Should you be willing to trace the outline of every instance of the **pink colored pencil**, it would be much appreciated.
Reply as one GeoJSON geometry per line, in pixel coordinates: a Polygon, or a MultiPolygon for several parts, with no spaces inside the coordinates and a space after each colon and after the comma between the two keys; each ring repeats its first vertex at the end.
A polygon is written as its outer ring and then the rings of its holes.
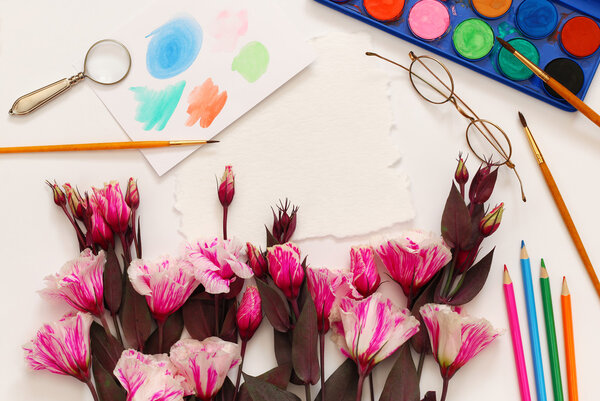
{"type": "Polygon", "coordinates": [[[531,401],[531,397],[530,393],[525,361],[519,322],[512,281],[505,264],[503,283],[505,299],[509,322],[514,355],[520,391],[521,399],[523,401],[531,401]]]}

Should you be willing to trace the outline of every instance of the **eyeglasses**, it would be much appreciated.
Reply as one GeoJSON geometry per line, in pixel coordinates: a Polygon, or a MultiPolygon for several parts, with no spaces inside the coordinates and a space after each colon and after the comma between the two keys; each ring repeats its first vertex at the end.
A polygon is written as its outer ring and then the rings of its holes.
{"type": "Polygon", "coordinates": [[[496,124],[488,120],[482,119],[455,93],[453,77],[445,65],[433,57],[427,56],[416,56],[412,51],[408,53],[412,63],[408,68],[391,60],[372,52],[366,52],[367,56],[375,56],[402,68],[408,72],[410,81],[413,88],[423,99],[432,104],[442,104],[450,102],[461,115],[469,120],[466,132],[466,140],[470,150],[480,161],[492,166],[506,166],[513,170],[519,182],[522,199],[525,203],[526,199],[521,179],[511,159],[512,153],[512,145],[506,133],[496,124]]]}

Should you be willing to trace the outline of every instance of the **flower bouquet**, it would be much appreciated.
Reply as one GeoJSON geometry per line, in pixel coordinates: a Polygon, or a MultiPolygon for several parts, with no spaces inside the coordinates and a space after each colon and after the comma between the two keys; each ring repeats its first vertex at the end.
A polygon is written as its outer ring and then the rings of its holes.
{"type": "Polygon", "coordinates": [[[472,300],[483,287],[492,263],[493,251],[478,259],[481,243],[498,229],[503,211],[502,203],[487,213],[485,204],[493,191],[497,170],[489,165],[481,166],[471,181],[467,196],[468,172],[461,157],[442,217],[441,236],[416,230],[374,246],[358,246],[350,248],[350,267],[337,270],[311,267],[297,244],[291,242],[298,220],[298,209],[286,200],[273,209],[273,223],[266,231],[265,249],[227,237],[227,215],[235,194],[233,170],[228,165],[217,189],[223,216],[223,236],[187,242],[177,256],[166,255],[150,261],[142,256],[141,222],[137,214],[140,198],[136,181],[130,178],[124,196],[117,182],[82,193],[68,184],[49,183],[55,201],[73,226],[81,253],[48,278],[42,294],[66,302],[75,310],[58,321],[43,325],[32,340],[24,346],[26,360],[31,368],[71,376],[87,384],[95,401],[169,401],[173,400],[234,401],[300,400],[292,386],[304,386],[306,401],[361,400],[365,392],[374,401],[372,374],[379,363],[388,358],[396,358],[378,400],[437,400],[434,390],[421,395],[419,384],[424,358],[431,353],[439,365],[442,381],[441,401],[447,398],[449,381],[461,367],[493,341],[499,333],[486,320],[467,316],[460,306],[472,300]],[[243,373],[245,351],[265,315],[273,330],[273,350],[278,365],[256,377],[243,373]],[[325,342],[328,335],[347,359],[329,377],[325,378],[325,342]],[[382,284],[396,287],[406,296],[406,305],[396,305],[378,291],[382,284]],[[311,386],[320,382],[320,390],[315,399],[311,393],[311,386]],[[384,268],[391,281],[379,276],[378,263],[384,268]],[[413,352],[419,356],[417,365],[413,360],[413,352]]]}

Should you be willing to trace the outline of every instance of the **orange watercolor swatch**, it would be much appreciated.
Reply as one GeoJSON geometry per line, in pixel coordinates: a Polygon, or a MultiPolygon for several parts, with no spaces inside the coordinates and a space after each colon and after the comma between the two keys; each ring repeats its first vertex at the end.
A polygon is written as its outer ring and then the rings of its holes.
{"type": "Polygon", "coordinates": [[[219,114],[223,108],[227,100],[227,91],[219,92],[219,87],[213,83],[212,79],[208,78],[202,85],[194,88],[188,97],[188,101],[189,105],[187,109],[189,117],[185,124],[187,126],[193,126],[196,122],[200,121],[199,123],[202,128],[206,128],[210,126],[213,121],[219,114]]]}

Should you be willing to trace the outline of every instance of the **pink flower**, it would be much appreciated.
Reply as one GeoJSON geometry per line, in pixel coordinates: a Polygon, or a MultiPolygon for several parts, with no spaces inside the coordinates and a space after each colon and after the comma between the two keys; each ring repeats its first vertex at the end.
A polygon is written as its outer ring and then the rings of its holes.
{"type": "Polygon", "coordinates": [[[233,199],[235,191],[234,184],[234,176],[231,165],[226,166],[218,190],[218,194],[219,200],[223,207],[228,207],[231,203],[233,199]]]}
{"type": "Polygon", "coordinates": [[[367,297],[374,293],[379,287],[381,280],[375,264],[373,248],[369,247],[352,247],[350,253],[351,259],[350,270],[352,274],[352,282],[354,286],[363,297],[367,297]]]}
{"type": "Polygon", "coordinates": [[[300,255],[300,249],[294,244],[289,242],[282,245],[277,245],[268,249],[267,258],[269,271],[276,285],[282,290],[284,294],[289,300],[293,300],[297,298],[305,275],[304,270],[301,264],[300,255]]]}
{"type": "Polygon", "coordinates": [[[222,386],[228,371],[241,361],[239,345],[225,341],[217,337],[210,337],[202,341],[191,339],[181,339],[171,347],[170,354],[171,360],[178,370],[178,374],[185,378],[184,387],[186,395],[193,394],[202,401],[210,401],[222,386]]]}
{"type": "Polygon", "coordinates": [[[91,315],[79,312],[75,314],[68,314],[59,321],[50,324],[46,324],[39,329],[35,337],[27,344],[23,348],[25,352],[25,357],[30,367],[35,370],[47,370],[53,373],[72,376],[83,382],[88,382],[90,378],[90,341],[89,332],[93,319],[91,315]]]}
{"type": "Polygon", "coordinates": [[[49,296],[62,298],[71,306],[79,311],[90,313],[95,316],[100,316],[104,313],[103,294],[103,272],[106,259],[104,251],[100,251],[98,255],[94,255],[90,249],[86,248],[79,257],[66,263],[57,274],[45,277],[48,287],[40,292],[49,296]]]}
{"type": "Polygon", "coordinates": [[[182,306],[200,283],[195,276],[192,266],[184,260],[164,256],[155,262],[138,259],[133,261],[128,270],[129,278],[135,290],[140,294],[145,296],[151,312],[157,321],[164,322],[168,317],[182,306]]]}
{"type": "Polygon", "coordinates": [[[368,375],[374,366],[392,354],[420,329],[417,319],[410,315],[409,309],[402,309],[394,305],[390,300],[382,301],[380,293],[376,293],[368,298],[360,300],[354,300],[347,298],[341,300],[338,310],[331,314],[332,339],[340,348],[343,354],[355,361],[358,367],[359,376],[363,378],[368,375]]]}
{"type": "Polygon", "coordinates": [[[263,277],[267,272],[267,262],[262,252],[255,246],[248,242],[246,245],[246,251],[248,259],[248,263],[252,269],[255,276],[259,277],[263,277]]]}
{"type": "Polygon", "coordinates": [[[111,229],[105,221],[101,211],[98,207],[98,204],[91,200],[96,198],[93,195],[90,199],[91,211],[90,223],[91,227],[91,235],[93,243],[98,245],[103,249],[107,250],[109,246],[114,246],[114,238],[113,233],[111,229]]]}
{"type": "Polygon", "coordinates": [[[350,274],[342,271],[335,271],[325,268],[310,268],[306,270],[307,277],[308,289],[315,304],[317,313],[318,332],[323,334],[328,332],[330,328],[330,324],[329,320],[332,309],[338,300],[351,294],[351,288],[349,285],[351,278],[350,274]]]}
{"type": "Polygon", "coordinates": [[[196,276],[207,292],[212,294],[229,293],[231,284],[235,280],[239,278],[245,279],[253,276],[252,269],[246,264],[241,261],[242,245],[235,239],[223,240],[216,238],[211,241],[198,241],[187,244],[185,250],[185,257],[194,267],[196,276]]]}
{"type": "Polygon", "coordinates": [[[127,401],[183,401],[184,391],[182,385],[183,378],[175,375],[176,369],[169,359],[166,354],[152,355],[145,355],[133,349],[124,350],[117,363],[113,373],[127,392],[127,401]]]}
{"type": "MultiPolygon", "coordinates": [[[[138,181],[131,177],[129,178],[126,194],[124,199],[126,203],[130,208],[131,210],[135,210],[138,208],[140,201],[140,197],[137,182],[138,181]]],[[[132,222],[132,224],[134,223],[136,222],[132,222]]]]}
{"type": "Polygon", "coordinates": [[[105,201],[103,215],[107,223],[115,233],[126,233],[128,226],[131,212],[129,207],[125,201],[118,182],[113,181],[110,183],[105,185],[102,191],[105,201]]]}
{"type": "Polygon", "coordinates": [[[420,312],[429,334],[433,354],[440,367],[441,374],[444,379],[448,380],[467,362],[485,348],[501,333],[494,329],[487,320],[471,317],[464,313],[456,311],[448,305],[426,304],[420,308],[420,312]]]}
{"type": "Polygon", "coordinates": [[[398,282],[402,288],[405,295],[410,298],[416,295],[419,289],[431,280],[436,273],[452,259],[451,251],[441,238],[431,233],[426,233],[419,231],[411,231],[398,241],[388,241],[384,244],[379,246],[376,251],[394,281],[398,282]]]}
{"type": "Polygon", "coordinates": [[[259,292],[256,286],[248,286],[245,291],[236,314],[237,325],[240,337],[243,341],[249,341],[261,323],[262,319],[262,304],[259,292]]]}

